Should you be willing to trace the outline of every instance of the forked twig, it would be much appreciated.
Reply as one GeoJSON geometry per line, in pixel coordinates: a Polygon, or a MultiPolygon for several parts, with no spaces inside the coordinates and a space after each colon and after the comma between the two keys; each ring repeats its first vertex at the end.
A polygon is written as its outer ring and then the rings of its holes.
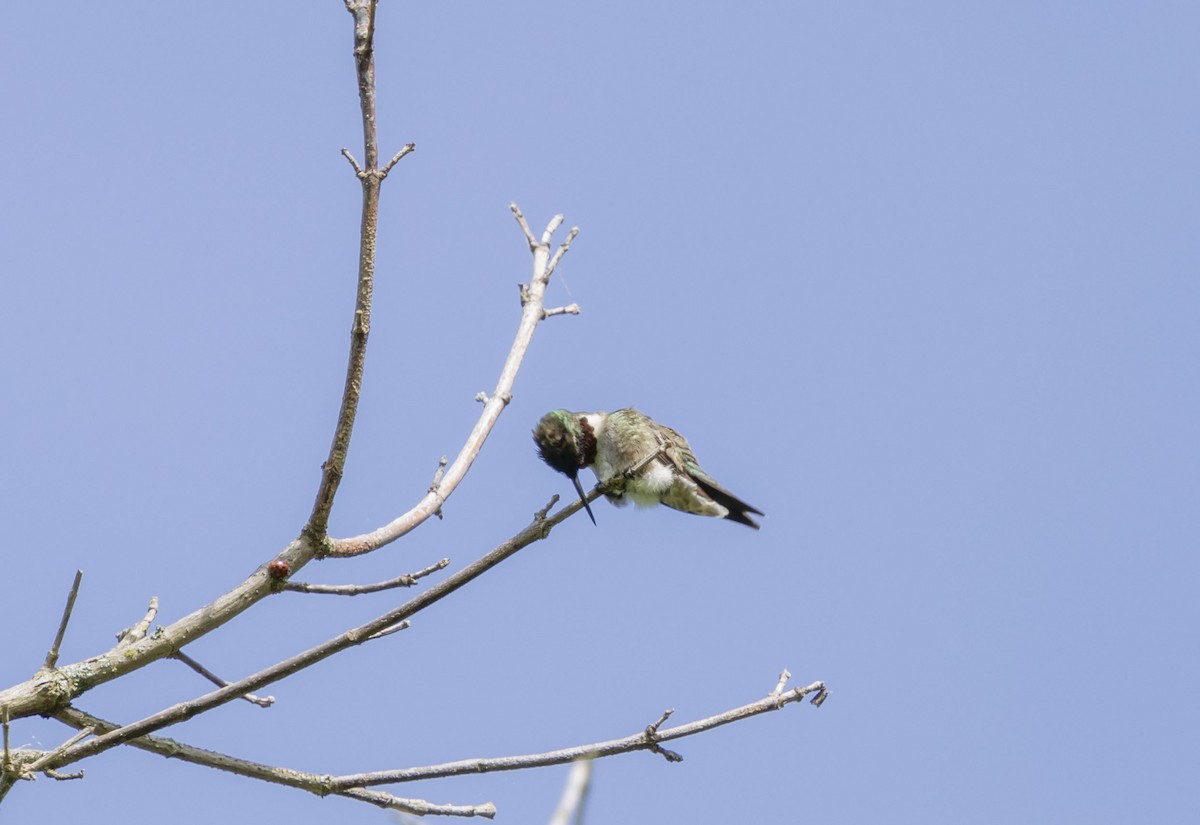
{"type": "Polygon", "coordinates": [[[362,585],[327,585],[290,581],[282,586],[283,590],[305,593],[350,596],[373,593],[403,587],[412,587],[421,579],[448,566],[450,561],[447,557],[415,573],[405,574],[385,581],[362,585]]]}
{"type": "Polygon", "coordinates": [[[693,735],[721,726],[780,709],[787,704],[800,701],[811,694],[820,697],[826,694],[824,682],[818,681],[782,694],[772,693],[760,700],[716,715],[664,730],[659,727],[670,714],[666,713],[656,722],[635,734],[622,738],[542,753],[486,759],[472,759],[413,768],[348,775],[331,778],[331,788],[364,787],[437,778],[449,776],[521,769],[567,763],[582,758],[599,758],[639,750],[663,753],[671,761],[679,761],[679,755],[662,749],[659,743],[693,735]]]}
{"type": "MultiPolygon", "coordinates": [[[[127,743],[132,747],[162,756],[212,768],[270,783],[301,789],[320,796],[334,794],[368,803],[381,808],[396,810],[419,816],[434,815],[494,817],[495,807],[491,802],[475,805],[450,805],[429,803],[424,800],[398,797],[384,792],[361,789],[336,790],[328,787],[328,774],[314,774],[255,762],[184,744],[174,740],[151,736],[144,736],[127,743]]],[[[86,713],[73,707],[68,707],[56,713],[54,717],[68,726],[105,733],[118,729],[117,725],[86,713]]]]}
{"type": "Polygon", "coordinates": [[[579,229],[573,228],[551,262],[550,245],[554,233],[563,223],[563,215],[556,215],[549,221],[540,241],[536,240],[518,206],[512,203],[511,208],[533,253],[533,272],[530,284],[521,288],[522,316],[513,343],[494,390],[490,394],[482,393],[476,397],[484,403],[483,411],[460,451],[439,480],[436,489],[432,489],[407,512],[385,525],[371,532],[348,538],[331,540],[327,555],[347,557],[371,552],[394,541],[440,511],[444,503],[462,481],[512,396],[512,388],[537,326],[545,317],[544,302],[545,291],[553,268],[567,251],[579,229]]]}
{"type": "Polygon", "coordinates": [[[193,717],[308,667],[341,651],[368,642],[381,631],[389,630],[413,615],[464,586],[530,544],[549,536],[551,529],[575,511],[565,509],[549,519],[540,511],[527,527],[486,555],[400,606],[358,627],[340,634],[303,652],[202,696],[178,704],[69,748],[54,761],[53,768],[90,757],[136,738],[193,717]]]}

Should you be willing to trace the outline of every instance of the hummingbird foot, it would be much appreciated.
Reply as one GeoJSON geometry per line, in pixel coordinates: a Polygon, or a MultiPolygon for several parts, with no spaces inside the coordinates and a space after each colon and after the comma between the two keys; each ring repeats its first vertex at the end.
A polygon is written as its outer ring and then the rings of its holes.
{"type": "Polygon", "coordinates": [[[622,500],[627,483],[631,478],[625,474],[621,473],[613,476],[607,480],[598,483],[602,493],[612,502],[616,504],[620,504],[624,503],[622,500]]]}

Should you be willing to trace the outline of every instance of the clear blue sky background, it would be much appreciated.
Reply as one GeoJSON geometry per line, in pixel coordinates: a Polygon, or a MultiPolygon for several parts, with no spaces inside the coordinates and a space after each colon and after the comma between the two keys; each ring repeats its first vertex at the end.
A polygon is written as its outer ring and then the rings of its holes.
{"type": "MultiPolygon", "coordinates": [[[[385,523],[423,495],[440,455],[457,452],[509,347],[530,258],[506,205],[515,199],[539,230],[556,211],[583,230],[550,290],[550,304],[581,303],[584,314],[543,324],[500,424],[444,516],[372,558],[310,565],[306,581],[377,581],[449,556],[457,569],[518,530],[566,481],[536,460],[528,431],[546,409],[636,406],[685,433],[712,474],[769,515],[759,533],[723,521],[597,505],[598,528],[579,518],[419,618],[411,629],[274,685],[271,711],[236,702],[166,733],[183,741],[297,769],[338,773],[543,750],[635,733],[669,707],[685,722],[765,696],[785,666],[798,684],[824,678],[832,697],[678,743],[682,765],[638,753],[598,764],[589,823],[872,822],[1195,822],[1200,815],[1197,701],[1200,232],[1199,6],[1170,2],[534,4],[386,4],[379,15],[379,126],[385,152],[417,142],[384,189],[375,319],[361,414],[332,529],[345,536],[385,523]]],[[[23,680],[40,665],[76,566],[87,573],[62,657],[71,662],[105,649],[156,594],[169,623],[228,589],[293,538],[309,512],[339,399],[353,296],[360,191],[338,149],[360,144],[349,18],[337,0],[319,3],[5,4],[0,20],[4,432],[1,684],[23,680]]],[[[84,782],[22,785],[5,804],[4,821],[209,822],[378,823],[387,815],[359,803],[310,796],[130,751],[88,761],[84,782]]],[[[390,608],[409,593],[343,599],[279,595],[189,650],[227,678],[240,677],[390,608]]],[[[395,787],[438,802],[496,802],[503,823],[545,822],[567,770],[555,769],[395,787]]],[[[89,711],[124,722],[208,690],[183,666],[165,661],[79,701],[89,711]]],[[[14,727],[14,744],[51,747],[67,736],[59,724],[27,719],[14,727]]]]}

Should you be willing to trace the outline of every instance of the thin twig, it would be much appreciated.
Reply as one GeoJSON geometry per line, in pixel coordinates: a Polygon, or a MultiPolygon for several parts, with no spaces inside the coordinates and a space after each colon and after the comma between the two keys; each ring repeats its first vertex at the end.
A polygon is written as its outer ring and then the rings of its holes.
{"type": "Polygon", "coordinates": [[[366,174],[355,157],[353,155],[348,148],[343,147],[341,153],[351,165],[358,177],[362,177],[366,174]]]}
{"type": "Polygon", "coordinates": [[[518,222],[522,230],[529,245],[530,251],[537,251],[538,243],[529,226],[522,212],[517,204],[514,202],[510,204],[510,210],[518,222]]]}
{"type": "MultiPolygon", "coordinates": [[[[548,224],[540,242],[535,240],[519,208],[513,203],[511,207],[533,252],[532,277],[529,285],[522,288],[522,315],[513,343],[494,390],[490,395],[484,395],[484,409],[461,450],[442,476],[436,490],[431,490],[406,513],[374,531],[349,538],[331,540],[327,555],[344,557],[369,553],[398,539],[440,511],[443,505],[466,475],[505,407],[512,398],[512,388],[537,326],[544,317],[544,296],[551,272],[549,265],[551,239],[564,220],[562,215],[556,215],[548,224]]],[[[557,259],[561,258],[569,247],[569,239],[560,247],[557,259]]],[[[571,239],[578,231],[572,230],[571,239]]]]}
{"type": "Polygon", "coordinates": [[[543,319],[558,315],[566,315],[564,314],[578,315],[582,312],[579,304],[573,303],[570,305],[543,310],[543,319]]]}
{"type": "Polygon", "coordinates": [[[140,641],[145,638],[148,631],[158,612],[159,604],[157,596],[153,596],[150,600],[147,611],[141,620],[132,627],[124,629],[117,634],[118,648],[127,646],[140,641]]]}
{"type": "MultiPolygon", "coordinates": [[[[562,259],[569,250],[572,242],[578,235],[580,231],[578,227],[573,227],[568,234],[566,238],[559,247],[554,256],[547,266],[547,278],[553,273],[562,259]]],[[[547,238],[547,244],[549,239],[547,238]]]]}
{"type": "MultiPolygon", "coordinates": [[[[172,657],[183,663],[210,682],[220,687],[230,684],[213,673],[183,651],[178,651],[172,657]]],[[[271,707],[276,701],[274,696],[261,697],[248,693],[238,697],[263,708],[271,707]]]]}
{"type": "Polygon", "coordinates": [[[448,460],[446,456],[442,456],[439,461],[438,466],[428,491],[435,494],[440,488],[441,483],[448,460]]]}
{"type": "Polygon", "coordinates": [[[543,753],[487,759],[474,759],[406,769],[346,775],[332,778],[331,786],[335,788],[361,787],[438,778],[449,776],[521,769],[567,763],[582,758],[600,758],[633,751],[661,749],[657,743],[690,736],[724,725],[776,710],[787,704],[800,701],[810,694],[822,695],[825,691],[824,682],[818,681],[802,688],[796,688],[779,696],[773,693],[755,702],[716,715],[664,730],[657,729],[652,725],[635,734],[622,738],[543,753]],[[648,734],[653,727],[653,736],[648,734]]]}
{"type": "Polygon", "coordinates": [[[369,622],[251,675],[195,699],[174,705],[154,714],[74,746],[55,760],[55,767],[90,757],[133,739],[185,720],[302,670],[341,651],[368,641],[378,632],[389,628],[454,592],[527,546],[548,536],[553,528],[575,511],[570,508],[565,509],[551,518],[544,518],[544,510],[522,531],[470,565],[402,605],[369,622]]]}
{"type": "Polygon", "coordinates": [[[53,750],[48,752],[28,765],[27,770],[31,772],[35,772],[41,770],[43,766],[49,763],[58,755],[77,742],[86,738],[94,732],[95,728],[91,726],[86,726],[78,731],[53,750]]]}
{"type": "Polygon", "coordinates": [[[77,596],[81,585],[82,571],[77,569],[55,637],[43,663],[43,669],[50,670],[56,666],[59,656],[60,648],[63,641],[68,623],[71,617],[77,596]]]}
{"type": "Polygon", "coordinates": [[[420,579],[448,566],[450,560],[445,558],[415,573],[405,574],[385,581],[363,585],[326,585],[292,581],[288,582],[280,589],[305,593],[353,596],[415,585],[420,579]]]}
{"type": "Polygon", "coordinates": [[[395,633],[409,628],[411,624],[407,619],[399,622],[391,627],[385,628],[371,635],[368,640],[376,640],[395,633]]]}
{"type": "Polygon", "coordinates": [[[401,150],[394,155],[391,159],[380,171],[380,176],[385,177],[398,162],[407,155],[415,150],[416,144],[410,142],[404,146],[401,150]]]}
{"type": "MultiPolygon", "coordinates": [[[[130,746],[166,757],[209,767],[258,780],[300,789],[322,796],[332,793],[371,804],[381,808],[396,810],[420,816],[426,815],[477,816],[492,818],[496,808],[491,802],[478,805],[438,805],[421,800],[397,797],[387,793],[362,789],[335,790],[328,786],[328,775],[308,773],[254,762],[188,745],[169,739],[151,736],[145,736],[128,742],[130,746]]],[[[117,729],[117,725],[86,713],[73,707],[68,707],[57,712],[54,717],[71,727],[91,729],[104,733],[117,729]]]]}
{"type": "Polygon", "coordinates": [[[47,768],[42,771],[44,775],[57,781],[66,781],[82,779],[85,775],[83,770],[70,773],[62,773],[52,769],[47,768]]]}

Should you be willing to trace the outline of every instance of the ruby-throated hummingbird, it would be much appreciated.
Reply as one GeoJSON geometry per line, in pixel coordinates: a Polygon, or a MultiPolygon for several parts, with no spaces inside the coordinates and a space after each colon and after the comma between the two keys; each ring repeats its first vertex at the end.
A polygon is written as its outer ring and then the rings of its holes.
{"type": "Polygon", "coordinates": [[[578,477],[579,469],[590,466],[600,482],[606,486],[605,495],[613,504],[622,505],[631,500],[640,506],[651,506],[659,503],[687,513],[724,518],[758,529],[759,525],[747,514],[765,515],[722,488],[699,464],[687,440],[675,430],[660,424],[633,408],[625,408],[612,412],[573,412],[561,409],[550,411],[538,423],[532,434],[541,458],[550,466],[572,480],[591,518],[595,522],[578,477]]]}

